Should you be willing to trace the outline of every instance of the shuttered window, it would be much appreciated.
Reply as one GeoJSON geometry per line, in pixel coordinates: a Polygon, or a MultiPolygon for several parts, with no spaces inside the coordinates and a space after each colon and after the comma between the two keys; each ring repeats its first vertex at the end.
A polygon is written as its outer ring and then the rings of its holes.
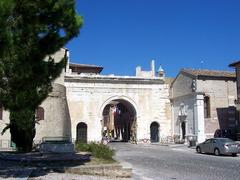
{"type": "Polygon", "coordinates": [[[1,103],[0,105],[0,120],[4,119],[3,118],[3,107],[1,103]]]}
{"type": "Polygon", "coordinates": [[[38,121],[43,120],[44,120],[44,108],[40,107],[38,107],[36,111],[36,118],[38,121]]]}
{"type": "Polygon", "coordinates": [[[207,96],[205,96],[204,99],[204,117],[206,118],[210,118],[210,98],[207,96]]]}

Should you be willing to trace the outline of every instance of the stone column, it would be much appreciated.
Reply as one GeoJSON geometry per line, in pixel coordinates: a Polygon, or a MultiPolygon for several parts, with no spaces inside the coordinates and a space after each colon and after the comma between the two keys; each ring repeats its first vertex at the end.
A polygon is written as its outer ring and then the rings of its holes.
{"type": "Polygon", "coordinates": [[[196,135],[197,135],[197,139],[198,143],[203,142],[205,139],[205,131],[204,114],[204,96],[202,95],[196,95],[196,97],[194,107],[194,113],[195,127],[194,127],[196,135]]]}

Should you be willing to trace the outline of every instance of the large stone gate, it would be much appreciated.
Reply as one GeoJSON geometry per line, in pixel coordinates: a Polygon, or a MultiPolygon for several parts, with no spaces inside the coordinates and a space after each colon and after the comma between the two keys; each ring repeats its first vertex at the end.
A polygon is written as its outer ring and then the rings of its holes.
{"type": "MultiPolygon", "coordinates": [[[[168,136],[172,136],[171,109],[169,95],[169,84],[165,82],[164,71],[160,68],[156,74],[155,69],[154,61],[151,62],[151,71],[142,71],[140,66],[136,68],[136,76],[128,76],[100,75],[103,68],[98,66],[68,63],[65,69],[60,76],[53,83],[53,91],[45,101],[40,106],[36,111],[36,117],[39,123],[36,126],[36,135],[34,139],[35,143],[40,143],[44,137],[69,137],[72,141],[79,140],[86,142],[95,141],[101,141],[106,130],[110,134],[112,139],[128,141],[133,139],[138,142],[153,142],[160,141],[168,136]]],[[[12,147],[10,134],[8,130],[3,136],[0,136],[0,149],[12,147]]],[[[4,128],[9,121],[9,113],[0,107],[0,131],[4,128]]],[[[58,62],[69,51],[62,49],[53,55],[58,62]]]]}
{"type": "MultiPolygon", "coordinates": [[[[74,141],[79,135],[77,126],[78,127],[79,123],[84,123],[86,126],[85,134],[86,133],[87,141],[99,141],[102,139],[104,128],[104,119],[106,115],[105,109],[110,105],[121,104],[129,111],[130,125],[135,119],[136,136],[137,142],[142,141],[147,142],[151,140],[151,136],[150,127],[152,123],[158,124],[159,128],[157,132],[160,139],[171,135],[171,115],[169,95],[169,85],[165,83],[163,74],[160,74],[160,77],[155,76],[154,66],[154,62],[152,62],[152,71],[141,71],[141,67],[138,67],[136,76],[112,76],[100,75],[98,71],[93,71],[94,66],[70,64],[69,69],[65,77],[65,83],[67,94],[67,100],[71,119],[72,135],[74,141]],[[87,72],[86,72],[87,68],[91,69],[87,72]],[[84,68],[85,72],[82,73],[84,68]]],[[[129,130],[132,127],[128,127],[129,130]]]]}

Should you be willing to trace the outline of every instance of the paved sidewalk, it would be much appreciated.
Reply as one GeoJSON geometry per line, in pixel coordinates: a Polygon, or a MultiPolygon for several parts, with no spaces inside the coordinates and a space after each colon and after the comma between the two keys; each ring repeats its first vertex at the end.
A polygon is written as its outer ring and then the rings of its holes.
{"type": "Polygon", "coordinates": [[[0,152],[0,179],[19,179],[23,180],[32,179],[68,179],[104,179],[130,179],[125,177],[130,177],[132,173],[132,169],[130,167],[126,167],[121,164],[117,163],[107,164],[98,164],[92,163],[90,153],[45,153],[35,152],[22,154],[13,152],[0,152]]]}

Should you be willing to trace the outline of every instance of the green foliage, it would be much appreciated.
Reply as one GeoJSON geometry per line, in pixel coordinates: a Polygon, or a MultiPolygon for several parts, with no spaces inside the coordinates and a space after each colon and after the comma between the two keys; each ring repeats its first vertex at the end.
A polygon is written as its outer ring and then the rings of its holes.
{"type": "Polygon", "coordinates": [[[84,143],[76,143],[75,146],[76,151],[80,152],[79,151],[87,152],[91,152],[90,144],[84,143]]]}
{"type": "Polygon", "coordinates": [[[76,151],[84,151],[91,152],[93,156],[100,159],[109,160],[114,160],[112,159],[115,153],[115,151],[107,146],[108,145],[93,143],[88,143],[90,144],[82,143],[77,143],[75,146],[76,151]]]}
{"type": "Polygon", "coordinates": [[[48,95],[52,88],[51,84],[60,74],[65,65],[66,59],[66,55],[61,61],[56,63],[50,55],[54,54],[58,50],[79,33],[79,29],[83,22],[82,18],[75,13],[75,0],[50,0],[46,1],[38,0],[0,0],[0,64],[0,100],[6,110],[10,110],[10,131],[12,136],[12,140],[16,143],[17,147],[25,151],[30,151],[32,144],[32,140],[35,134],[35,110],[48,95]]]}

